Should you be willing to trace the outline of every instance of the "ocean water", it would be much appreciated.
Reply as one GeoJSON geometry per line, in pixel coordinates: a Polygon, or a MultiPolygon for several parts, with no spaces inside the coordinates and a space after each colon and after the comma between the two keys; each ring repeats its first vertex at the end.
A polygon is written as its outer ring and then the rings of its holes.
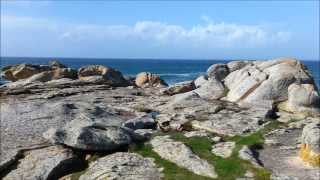
{"type": "MultiPolygon", "coordinates": [[[[146,71],[155,73],[161,76],[168,84],[172,84],[188,80],[192,80],[201,75],[205,73],[208,67],[213,64],[220,63],[225,63],[230,62],[225,60],[185,60],[165,59],[167,60],[159,59],[102,59],[68,58],[33,58],[29,57],[27,58],[5,57],[1,57],[1,67],[8,65],[23,63],[38,64],[47,64],[51,60],[55,59],[68,66],[76,69],[84,65],[97,64],[103,65],[115,68],[122,72],[125,75],[130,76],[134,76],[140,72],[146,71]]],[[[302,61],[306,65],[313,75],[318,87],[320,87],[320,61],[302,61]]]]}

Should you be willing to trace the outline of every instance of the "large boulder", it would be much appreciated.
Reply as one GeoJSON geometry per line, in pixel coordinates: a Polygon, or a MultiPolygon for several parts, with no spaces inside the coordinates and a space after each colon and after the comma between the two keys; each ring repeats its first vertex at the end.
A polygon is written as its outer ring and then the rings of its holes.
{"type": "Polygon", "coordinates": [[[209,79],[215,79],[220,81],[224,79],[229,73],[229,70],[227,65],[225,64],[215,64],[211,66],[210,66],[207,71],[207,76],[208,74],[209,79]]]}
{"type": "Polygon", "coordinates": [[[2,180],[14,180],[49,179],[57,179],[61,176],[73,172],[70,170],[77,170],[83,166],[84,166],[84,161],[83,161],[69,149],[66,149],[61,146],[51,146],[43,148],[35,149],[24,153],[24,158],[20,160],[16,168],[9,172],[2,180]]]}
{"type": "Polygon", "coordinates": [[[305,126],[302,133],[301,140],[301,146],[300,153],[299,155],[302,160],[314,166],[319,166],[320,168],[320,121],[312,123],[311,123],[305,126]]]}
{"type": "Polygon", "coordinates": [[[89,104],[78,104],[72,108],[76,108],[81,111],[74,116],[69,118],[73,118],[61,128],[53,128],[44,133],[44,137],[49,140],[53,143],[58,144],[64,144],[71,147],[84,150],[107,151],[115,150],[116,149],[129,144],[132,142],[131,133],[132,133],[129,129],[120,127],[125,120],[120,117],[116,114],[112,113],[110,109],[106,108],[102,109],[101,107],[97,106],[88,107],[89,104]]]}
{"type": "Polygon", "coordinates": [[[149,72],[141,72],[136,76],[135,83],[138,87],[166,87],[167,85],[165,81],[160,78],[161,77],[157,75],[149,72]]]}
{"type": "Polygon", "coordinates": [[[198,88],[204,84],[208,81],[208,77],[204,75],[200,76],[194,80],[194,84],[196,88],[198,88]]]}
{"type": "Polygon", "coordinates": [[[311,76],[304,65],[299,62],[300,61],[293,59],[284,58],[267,61],[256,61],[249,64],[238,70],[232,72],[226,77],[224,82],[228,89],[230,90],[226,98],[226,100],[239,103],[240,104],[252,106],[266,106],[271,107],[274,103],[278,103],[284,101],[288,99],[288,88],[291,84],[296,83],[301,84],[303,83],[314,84],[313,78],[311,76]]]}
{"type": "Polygon", "coordinates": [[[191,149],[181,142],[176,141],[172,140],[169,136],[157,136],[151,140],[151,144],[153,148],[153,150],[157,153],[163,158],[176,164],[181,167],[183,167],[196,174],[212,178],[217,178],[214,167],[205,160],[202,159],[192,152],[191,149]]]}
{"type": "Polygon", "coordinates": [[[227,62],[227,66],[228,68],[230,73],[240,69],[247,65],[248,64],[250,63],[247,61],[232,61],[228,63],[227,62]]]}
{"type": "Polygon", "coordinates": [[[207,81],[198,88],[193,91],[198,94],[201,98],[208,99],[219,99],[225,96],[227,91],[225,87],[222,82],[219,81],[215,79],[210,79],[207,81]]]}
{"type": "Polygon", "coordinates": [[[70,68],[68,68],[64,65],[57,61],[51,61],[50,60],[49,65],[38,65],[24,64],[20,64],[12,66],[8,66],[3,68],[3,75],[4,79],[8,80],[13,81],[25,80],[29,82],[36,82],[34,81],[44,82],[49,81],[55,79],[68,78],[73,79],[77,79],[77,71],[70,68]]]}
{"type": "Polygon", "coordinates": [[[154,159],[149,158],[145,158],[140,155],[134,153],[118,152],[101,158],[94,162],[90,163],[88,170],[84,174],[80,176],[80,180],[96,180],[111,179],[132,180],[136,179],[151,180],[160,180],[162,176],[155,163],[154,164],[154,159]]]}
{"type": "Polygon", "coordinates": [[[92,81],[92,77],[96,78],[97,77],[104,82],[113,86],[126,86],[129,84],[123,76],[121,72],[112,68],[107,67],[100,65],[88,65],[90,66],[85,66],[80,68],[78,71],[78,76],[80,80],[87,81],[92,81]]]}
{"type": "Polygon", "coordinates": [[[193,81],[187,81],[185,82],[177,83],[173,85],[170,86],[163,91],[163,94],[169,95],[171,96],[177,94],[183,93],[191,91],[195,89],[195,85],[194,85],[193,81]]]}
{"type": "Polygon", "coordinates": [[[40,65],[22,64],[18,64],[18,65],[6,67],[3,68],[3,78],[10,81],[16,81],[21,79],[25,79],[30,77],[36,74],[46,71],[50,70],[50,67],[45,65],[40,65]]]}
{"type": "Polygon", "coordinates": [[[77,71],[73,69],[69,68],[59,68],[49,71],[45,71],[34,75],[28,78],[23,80],[24,81],[27,83],[38,82],[47,82],[53,80],[66,78],[71,79],[76,79],[77,77],[77,71]]]}
{"type": "Polygon", "coordinates": [[[314,85],[310,84],[291,84],[288,89],[288,100],[286,105],[285,106],[285,110],[293,112],[298,112],[314,114],[319,114],[320,112],[320,98],[319,94],[314,85]]]}

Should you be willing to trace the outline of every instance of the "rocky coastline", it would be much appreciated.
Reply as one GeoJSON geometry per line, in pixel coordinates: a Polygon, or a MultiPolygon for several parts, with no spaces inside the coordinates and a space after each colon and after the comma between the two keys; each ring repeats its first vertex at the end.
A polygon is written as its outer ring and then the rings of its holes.
{"type": "Polygon", "coordinates": [[[58,179],[63,180],[128,179],[234,179],[313,180],[320,178],[320,98],[318,89],[309,71],[299,60],[291,58],[279,58],[265,61],[233,61],[226,64],[215,64],[209,67],[206,75],[193,80],[179,83],[170,86],[159,76],[150,72],[141,72],[135,77],[126,77],[118,70],[100,65],[84,66],[77,70],[69,68],[57,61],[53,61],[46,65],[19,64],[2,68],[3,77],[11,82],[0,86],[1,120],[1,149],[0,178],[6,180],[58,179]]]}

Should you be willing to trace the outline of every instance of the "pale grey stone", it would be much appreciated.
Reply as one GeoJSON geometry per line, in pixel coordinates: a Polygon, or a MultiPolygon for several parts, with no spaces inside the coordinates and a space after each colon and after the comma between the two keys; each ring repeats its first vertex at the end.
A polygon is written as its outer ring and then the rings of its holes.
{"type": "Polygon", "coordinates": [[[187,169],[196,174],[213,178],[217,178],[214,167],[205,160],[201,159],[191,151],[192,150],[181,142],[175,141],[169,138],[169,136],[156,136],[150,142],[152,146],[154,151],[157,153],[163,158],[176,164],[181,167],[183,167],[187,169]]]}
{"type": "Polygon", "coordinates": [[[2,180],[23,180],[46,179],[56,179],[60,176],[70,172],[70,169],[75,169],[78,167],[84,166],[84,162],[79,159],[71,150],[64,148],[60,146],[49,146],[49,147],[31,150],[24,153],[24,157],[20,160],[16,168],[9,172],[2,180]]]}
{"type": "Polygon", "coordinates": [[[88,170],[78,179],[83,180],[99,180],[110,179],[133,180],[138,179],[145,180],[160,180],[162,176],[159,170],[154,162],[154,159],[150,158],[145,158],[140,155],[133,153],[118,152],[101,158],[91,163],[90,164],[88,170]]]}
{"type": "Polygon", "coordinates": [[[227,158],[231,156],[234,148],[235,148],[236,143],[231,141],[229,142],[221,142],[213,145],[212,148],[211,152],[217,156],[219,156],[223,158],[227,158]]]}

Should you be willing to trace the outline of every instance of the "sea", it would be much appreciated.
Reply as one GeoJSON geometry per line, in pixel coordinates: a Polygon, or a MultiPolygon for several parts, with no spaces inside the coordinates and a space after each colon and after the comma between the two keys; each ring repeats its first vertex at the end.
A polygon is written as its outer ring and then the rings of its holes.
{"type": "MultiPolygon", "coordinates": [[[[151,72],[160,75],[168,84],[172,84],[183,81],[192,80],[201,75],[205,74],[207,69],[213,64],[220,63],[226,63],[230,61],[226,60],[212,60],[190,59],[113,59],[77,58],[46,58],[24,57],[1,57],[0,67],[17,64],[23,63],[38,64],[47,64],[51,60],[57,60],[69,67],[77,69],[82,66],[95,64],[108,66],[116,69],[122,72],[126,76],[134,76],[140,72],[151,72]]],[[[312,74],[315,80],[318,87],[320,87],[320,60],[303,60],[302,62],[307,66],[309,70],[312,74]]],[[[2,84],[6,82],[2,80],[2,84]]]]}

